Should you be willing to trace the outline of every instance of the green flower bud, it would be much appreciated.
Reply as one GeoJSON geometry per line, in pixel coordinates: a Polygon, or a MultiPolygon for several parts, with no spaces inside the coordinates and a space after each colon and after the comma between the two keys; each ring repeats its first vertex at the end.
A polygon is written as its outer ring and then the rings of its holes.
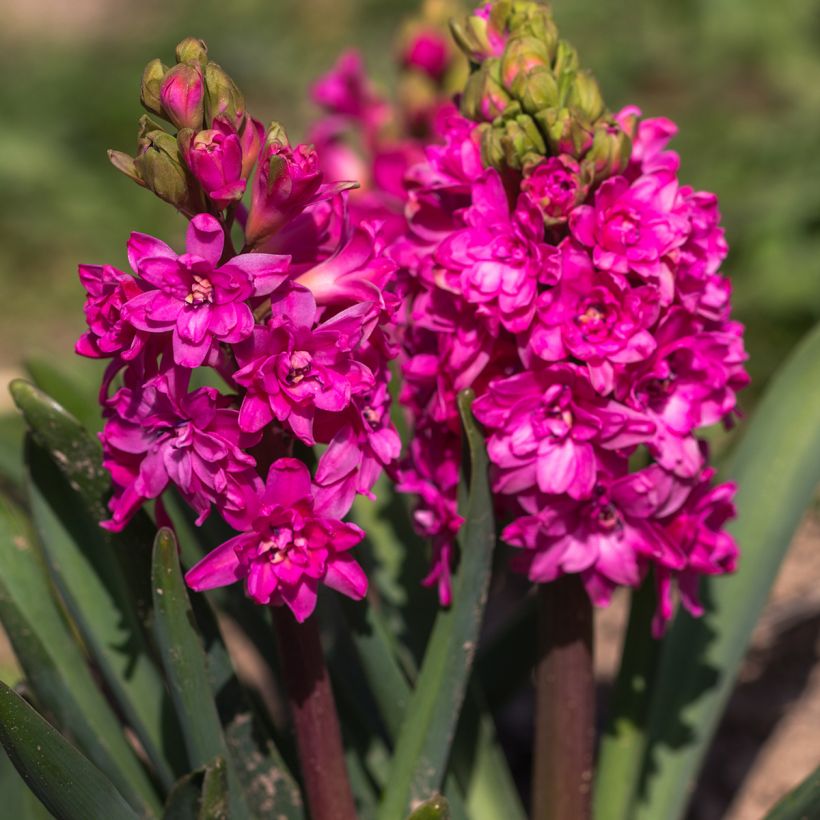
{"type": "Polygon", "coordinates": [[[558,85],[550,70],[545,67],[540,67],[533,70],[526,75],[519,75],[511,87],[515,97],[519,100],[524,111],[534,114],[542,109],[557,106],[559,97],[558,85]]]}
{"type": "Polygon", "coordinates": [[[538,40],[544,45],[550,60],[554,59],[555,51],[558,41],[558,31],[548,6],[538,2],[520,2],[514,4],[508,19],[507,24],[511,34],[532,37],[538,40]]]}
{"type": "Polygon", "coordinates": [[[203,40],[192,37],[187,37],[178,44],[176,48],[176,58],[179,63],[198,64],[203,67],[208,63],[207,53],[208,49],[206,44],[203,40]]]}
{"type": "Polygon", "coordinates": [[[525,114],[519,114],[515,118],[498,120],[491,126],[481,132],[482,155],[485,162],[500,169],[507,167],[521,170],[527,163],[536,162],[546,154],[545,142],[532,118],[525,114]]]}
{"type": "Polygon", "coordinates": [[[579,110],[589,122],[595,123],[605,114],[605,105],[597,82],[588,70],[579,71],[571,88],[568,99],[569,105],[579,110]]]}
{"type": "Polygon", "coordinates": [[[593,138],[591,128],[579,118],[577,114],[566,108],[551,108],[538,112],[535,116],[535,120],[546,138],[552,154],[565,153],[580,159],[591,146],[593,138]]]}
{"type": "Polygon", "coordinates": [[[578,71],[579,65],[579,61],[577,52],[574,47],[564,40],[560,40],[557,44],[553,65],[553,70],[556,76],[560,78],[562,74],[567,73],[574,75],[578,71]]]}
{"type": "Polygon", "coordinates": [[[229,75],[216,62],[208,62],[204,70],[204,74],[206,90],[206,125],[210,128],[214,118],[218,116],[224,116],[237,126],[245,110],[245,103],[243,95],[229,75]]]}
{"type": "Polygon", "coordinates": [[[177,139],[171,135],[161,130],[145,130],[147,124],[143,124],[144,134],[140,137],[138,154],[134,161],[134,169],[142,183],[159,197],[187,215],[193,215],[204,208],[198,188],[190,177],[179,150],[177,139]]]}
{"type": "Polygon", "coordinates": [[[595,128],[592,145],[585,157],[582,164],[596,183],[622,172],[626,169],[630,159],[632,146],[630,136],[615,123],[600,122],[595,128]]]}
{"type": "Polygon", "coordinates": [[[162,116],[163,112],[160,97],[160,88],[168,69],[158,57],[147,64],[143,72],[141,83],[140,100],[144,108],[152,113],[162,116]]]}
{"type": "Polygon", "coordinates": [[[464,116],[476,121],[491,121],[502,114],[506,109],[511,99],[508,93],[497,79],[499,64],[497,59],[491,58],[484,62],[481,67],[470,75],[461,98],[461,110],[464,116]]]}
{"type": "Polygon", "coordinates": [[[543,43],[532,37],[521,36],[512,38],[508,41],[501,58],[501,80],[507,89],[512,90],[513,83],[522,76],[526,76],[532,71],[539,68],[548,68],[550,63],[549,55],[543,43]]]}

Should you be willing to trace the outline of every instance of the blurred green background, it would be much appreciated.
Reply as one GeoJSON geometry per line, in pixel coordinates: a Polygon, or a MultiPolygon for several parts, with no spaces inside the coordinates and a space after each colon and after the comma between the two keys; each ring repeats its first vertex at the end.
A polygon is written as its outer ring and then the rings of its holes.
{"type": "MultiPolygon", "coordinates": [[[[306,91],[312,78],[329,67],[344,46],[361,47],[373,75],[390,83],[393,36],[400,20],[418,7],[415,0],[255,0],[128,3],[123,0],[0,0],[3,23],[1,36],[0,135],[0,366],[7,371],[27,355],[70,358],[73,339],[82,330],[82,296],[75,272],[77,262],[125,264],[124,244],[131,229],[153,232],[174,243],[184,229],[181,217],[111,169],[104,154],[107,147],[133,150],[139,114],[138,89],[142,66],[155,55],[171,61],[174,44],[188,33],[207,39],[214,59],[226,66],[247,94],[251,110],[263,120],[278,118],[298,137],[313,112],[306,91]]],[[[726,269],[734,281],[737,316],[748,324],[751,371],[758,387],[820,311],[820,0],[636,0],[625,4],[593,0],[555,0],[554,9],[563,34],[577,45],[583,62],[596,71],[610,107],[636,102],[647,114],[672,116],[682,128],[674,146],[683,154],[683,181],[719,193],[732,252],[726,269]]]]}

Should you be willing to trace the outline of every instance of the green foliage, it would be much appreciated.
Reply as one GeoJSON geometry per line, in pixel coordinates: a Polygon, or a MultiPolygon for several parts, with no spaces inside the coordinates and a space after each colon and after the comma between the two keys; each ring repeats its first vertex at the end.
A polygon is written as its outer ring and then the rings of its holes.
{"type": "MultiPolygon", "coordinates": [[[[11,390],[28,428],[22,486],[25,508],[0,495],[0,618],[12,641],[34,709],[5,689],[8,706],[0,717],[0,739],[19,774],[54,815],[68,818],[161,817],[165,820],[221,817],[305,819],[301,789],[290,771],[291,743],[279,709],[265,716],[255,704],[257,696],[237,679],[229,646],[219,628],[227,617],[244,645],[256,647],[264,664],[274,640],[270,621],[247,602],[239,584],[210,596],[187,596],[175,533],[157,528],[144,513],[120,535],[101,530],[108,484],[96,439],[56,401],[31,384],[17,380],[11,390]],[[111,808],[117,801],[129,807],[119,813],[111,808]],[[49,743],[43,755],[36,737],[49,743]]],[[[390,816],[390,806],[428,799],[419,816],[465,818],[524,817],[477,680],[469,685],[495,542],[483,439],[471,416],[466,394],[460,402],[469,452],[463,492],[467,522],[462,543],[464,555],[454,581],[454,607],[439,614],[418,674],[409,647],[396,639],[387,623],[400,615],[391,605],[344,603],[345,619],[336,619],[335,647],[347,641],[353,652],[331,648],[333,680],[356,683],[340,698],[348,764],[362,816],[390,816]],[[430,798],[443,785],[451,799],[430,798]],[[378,706],[376,723],[368,703],[378,706]]],[[[189,564],[225,536],[214,524],[194,531],[180,508],[170,506],[187,546],[183,552],[189,564]]],[[[0,778],[21,801],[20,820],[44,816],[6,760],[0,778]]],[[[39,368],[37,376],[62,391],[64,384],[39,368]]]]}

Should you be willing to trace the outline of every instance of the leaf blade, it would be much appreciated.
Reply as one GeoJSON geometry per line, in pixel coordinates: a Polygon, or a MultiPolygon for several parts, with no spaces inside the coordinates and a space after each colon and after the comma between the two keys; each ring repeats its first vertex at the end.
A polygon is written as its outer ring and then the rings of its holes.
{"type": "Polygon", "coordinates": [[[92,818],[121,818],[125,820],[137,820],[138,816],[102,772],[75,749],[29,705],[4,684],[0,682],[0,740],[18,771],[32,790],[58,820],[88,820],[92,818]]]}
{"type": "Polygon", "coordinates": [[[424,799],[440,788],[471,670],[488,588],[495,537],[492,503],[487,474],[488,464],[483,437],[471,414],[472,391],[463,391],[459,396],[459,406],[470,456],[471,470],[467,511],[462,540],[462,559],[455,576],[453,602],[449,610],[442,610],[437,617],[433,631],[397,742],[389,779],[379,810],[380,820],[389,820],[403,815],[411,801],[424,799]]]}
{"type": "Polygon", "coordinates": [[[644,783],[636,805],[636,817],[642,820],[659,817],[678,818],[685,809],[691,783],[696,776],[729,695],[749,638],[793,535],[820,481],[820,424],[820,324],[800,344],[771,382],[743,437],[729,459],[726,474],[738,482],[737,504],[738,516],[729,528],[741,547],[740,571],[707,586],[707,614],[699,621],[683,614],[679,615],[665,641],[649,718],[649,748],[644,764],[644,783]],[[689,727],[693,735],[688,739],[681,735],[689,727]]]}

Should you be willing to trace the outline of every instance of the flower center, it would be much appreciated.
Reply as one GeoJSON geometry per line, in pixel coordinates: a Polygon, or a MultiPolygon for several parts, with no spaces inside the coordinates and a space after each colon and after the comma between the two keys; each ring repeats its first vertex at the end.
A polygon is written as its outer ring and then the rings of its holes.
{"type": "Polygon", "coordinates": [[[206,277],[195,274],[192,274],[193,281],[190,292],[185,298],[186,303],[193,305],[199,305],[205,303],[211,303],[213,300],[213,285],[206,277]]]}
{"type": "Polygon", "coordinates": [[[362,416],[367,423],[372,429],[376,429],[380,419],[380,415],[374,408],[367,404],[362,411],[362,416]]]}
{"type": "Polygon", "coordinates": [[[286,376],[286,382],[290,385],[297,385],[307,377],[311,369],[312,358],[309,352],[305,351],[295,351],[291,354],[288,372],[286,376]]]}
{"type": "Polygon", "coordinates": [[[295,535],[291,527],[276,527],[271,530],[268,538],[262,541],[259,546],[258,554],[266,556],[271,563],[278,564],[286,560],[294,550],[301,551],[306,547],[306,539],[300,535],[295,535]]]}

